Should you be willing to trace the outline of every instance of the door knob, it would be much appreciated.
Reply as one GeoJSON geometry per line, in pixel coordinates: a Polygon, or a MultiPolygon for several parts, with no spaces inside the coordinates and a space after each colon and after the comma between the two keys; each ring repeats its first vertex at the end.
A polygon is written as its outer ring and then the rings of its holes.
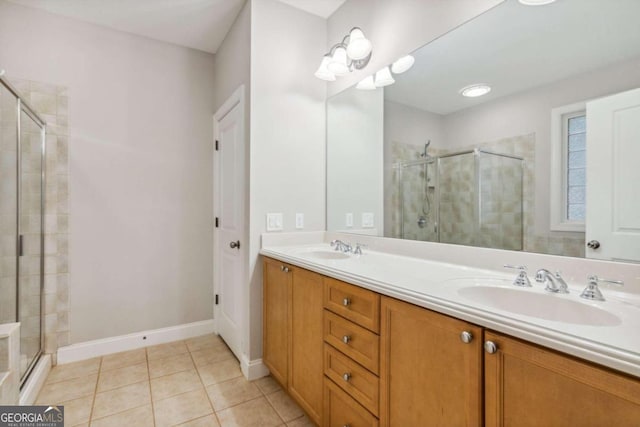
{"type": "Polygon", "coordinates": [[[240,242],[239,240],[235,242],[231,241],[229,245],[231,249],[240,249],[240,242]]]}
{"type": "Polygon", "coordinates": [[[599,248],[601,246],[599,241],[595,240],[592,240],[587,243],[587,247],[594,250],[599,248]]]}

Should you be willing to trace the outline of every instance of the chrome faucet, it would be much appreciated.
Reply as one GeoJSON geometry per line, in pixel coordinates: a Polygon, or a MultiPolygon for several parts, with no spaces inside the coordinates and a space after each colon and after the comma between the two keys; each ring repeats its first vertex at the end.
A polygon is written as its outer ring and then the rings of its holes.
{"type": "Polygon", "coordinates": [[[341,241],[337,239],[330,242],[330,246],[335,248],[336,251],[341,251],[344,253],[348,253],[352,252],[352,247],[350,243],[341,241]]]}
{"type": "Polygon", "coordinates": [[[589,275],[587,279],[588,283],[586,287],[581,294],[580,297],[588,300],[595,301],[605,301],[605,299],[598,287],[598,283],[602,282],[609,283],[621,286],[624,286],[624,282],[615,280],[602,279],[594,275],[589,275]]]}
{"type": "Polygon", "coordinates": [[[559,271],[556,272],[554,276],[549,270],[541,269],[537,271],[535,278],[536,282],[545,284],[545,290],[549,292],[566,294],[569,293],[568,286],[565,280],[561,276],[559,271]]]}
{"type": "Polygon", "coordinates": [[[530,287],[532,286],[526,272],[527,268],[526,266],[503,265],[506,268],[515,269],[519,270],[518,276],[513,280],[513,285],[521,287],[530,287]]]}
{"type": "Polygon", "coordinates": [[[355,255],[361,255],[363,254],[362,249],[368,247],[365,245],[360,243],[356,243],[355,246],[356,246],[352,253],[355,255]]]}

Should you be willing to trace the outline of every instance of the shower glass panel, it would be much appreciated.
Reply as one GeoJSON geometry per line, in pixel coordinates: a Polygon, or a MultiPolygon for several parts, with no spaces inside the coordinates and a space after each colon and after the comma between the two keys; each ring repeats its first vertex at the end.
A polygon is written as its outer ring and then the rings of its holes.
{"type": "Polygon", "coordinates": [[[445,156],[438,159],[438,177],[440,200],[439,206],[440,228],[440,242],[467,245],[476,245],[477,227],[477,208],[478,202],[477,191],[476,160],[475,151],[465,153],[445,156]]]}
{"type": "Polygon", "coordinates": [[[0,266],[0,323],[16,322],[17,316],[17,237],[18,233],[17,224],[18,201],[17,196],[17,123],[17,98],[3,86],[0,85],[0,217],[0,249],[1,253],[0,266]]]}
{"type": "Polygon", "coordinates": [[[438,241],[437,231],[438,227],[438,210],[436,188],[436,180],[437,176],[435,159],[426,159],[410,162],[400,163],[398,170],[398,178],[401,207],[401,213],[400,238],[423,241],[438,241]]]}
{"type": "Polygon", "coordinates": [[[19,281],[18,290],[19,304],[18,319],[21,323],[20,339],[21,359],[21,376],[27,373],[41,352],[41,335],[42,291],[41,282],[43,263],[42,231],[43,217],[43,128],[26,112],[21,110],[20,125],[20,162],[21,166],[20,231],[22,238],[22,255],[19,259],[19,281]]]}

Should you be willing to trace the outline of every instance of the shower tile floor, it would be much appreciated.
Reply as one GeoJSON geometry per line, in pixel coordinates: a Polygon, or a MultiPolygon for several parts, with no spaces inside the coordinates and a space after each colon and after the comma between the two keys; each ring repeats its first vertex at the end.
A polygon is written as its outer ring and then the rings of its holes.
{"type": "Polygon", "coordinates": [[[242,375],[238,361],[220,338],[214,334],[110,355],[103,357],[57,366],[52,369],[35,404],[64,405],[65,426],[119,427],[123,426],[149,427],[157,426],[225,427],[314,426],[300,408],[270,376],[249,383],[242,375]]]}

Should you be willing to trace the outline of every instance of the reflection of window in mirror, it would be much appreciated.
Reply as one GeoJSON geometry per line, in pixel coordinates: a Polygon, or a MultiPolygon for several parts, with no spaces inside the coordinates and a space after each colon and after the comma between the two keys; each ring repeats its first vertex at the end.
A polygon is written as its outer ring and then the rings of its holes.
{"type": "Polygon", "coordinates": [[[550,230],[555,231],[565,231],[584,232],[586,208],[585,198],[586,192],[586,119],[585,102],[552,109],[551,118],[551,178],[550,205],[551,217],[550,230]]]}

